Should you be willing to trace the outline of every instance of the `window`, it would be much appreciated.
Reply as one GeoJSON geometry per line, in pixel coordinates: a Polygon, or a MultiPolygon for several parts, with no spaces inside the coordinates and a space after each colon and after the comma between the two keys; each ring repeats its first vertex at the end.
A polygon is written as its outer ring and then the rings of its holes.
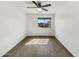
{"type": "Polygon", "coordinates": [[[44,28],[50,28],[51,26],[51,18],[38,18],[38,26],[44,28]]]}

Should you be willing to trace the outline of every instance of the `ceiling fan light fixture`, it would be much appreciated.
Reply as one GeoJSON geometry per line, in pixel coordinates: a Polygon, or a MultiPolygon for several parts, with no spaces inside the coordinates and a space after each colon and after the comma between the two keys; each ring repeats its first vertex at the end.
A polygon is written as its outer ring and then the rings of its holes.
{"type": "Polygon", "coordinates": [[[44,7],[48,7],[52,5],[50,4],[48,4],[42,5],[41,2],[37,1],[32,1],[34,5],[35,3],[36,7],[27,7],[30,8],[37,8],[38,11],[42,12],[44,9],[44,11],[48,11],[49,10],[44,8],[44,7]]]}
{"type": "Polygon", "coordinates": [[[38,11],[42,11],[42,9],[41,8],[37,8],[38,11]]]}

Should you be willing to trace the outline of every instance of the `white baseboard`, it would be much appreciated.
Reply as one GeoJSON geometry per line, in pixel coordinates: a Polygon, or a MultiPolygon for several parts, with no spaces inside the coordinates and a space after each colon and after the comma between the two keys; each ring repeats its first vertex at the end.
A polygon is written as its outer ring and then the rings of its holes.
{"type": "Polygon", "coordinates": [[[3,51],[5,52],[0,55],[1,56],[3,56],[14,47],[26,37],[28,36],[25,34],[19,38],[16,42],[13,42],[16,44],[14,44],[10,47],[7,48],[6,51],[3,51]]]}
{"type": "Polygon", "coordinates": [[[75,57],[77,55],[68,47],[70,46],[68,46],[62,41],[62,37],[61,39],[56,33],[55,36],[57,39],[68,51],[75,57]]]}

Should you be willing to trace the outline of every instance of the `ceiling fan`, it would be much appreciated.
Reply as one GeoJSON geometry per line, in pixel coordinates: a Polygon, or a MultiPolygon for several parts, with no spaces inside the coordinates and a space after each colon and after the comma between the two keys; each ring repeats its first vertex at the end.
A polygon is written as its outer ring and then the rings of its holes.
{"type": "Polygon", "coordinates": [[[33,1],[31,2],[37,6],[35,7],[26,7],[29,8],[37,8],[41,9],[45,11],[49,11],[43,7],[48,7],[52,5],[50,4],[42,5],[40,1],[33,1]]]}

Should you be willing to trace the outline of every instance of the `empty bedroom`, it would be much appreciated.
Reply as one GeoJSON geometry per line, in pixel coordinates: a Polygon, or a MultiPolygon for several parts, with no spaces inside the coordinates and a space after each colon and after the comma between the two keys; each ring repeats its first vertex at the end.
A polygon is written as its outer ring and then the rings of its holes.
{"type": "Polygon", "coordinates": [[[79,10],[79,1],[0,1],[0,57],[79,57],[79,46],[78,48],[79,42],[79,10]]]}

